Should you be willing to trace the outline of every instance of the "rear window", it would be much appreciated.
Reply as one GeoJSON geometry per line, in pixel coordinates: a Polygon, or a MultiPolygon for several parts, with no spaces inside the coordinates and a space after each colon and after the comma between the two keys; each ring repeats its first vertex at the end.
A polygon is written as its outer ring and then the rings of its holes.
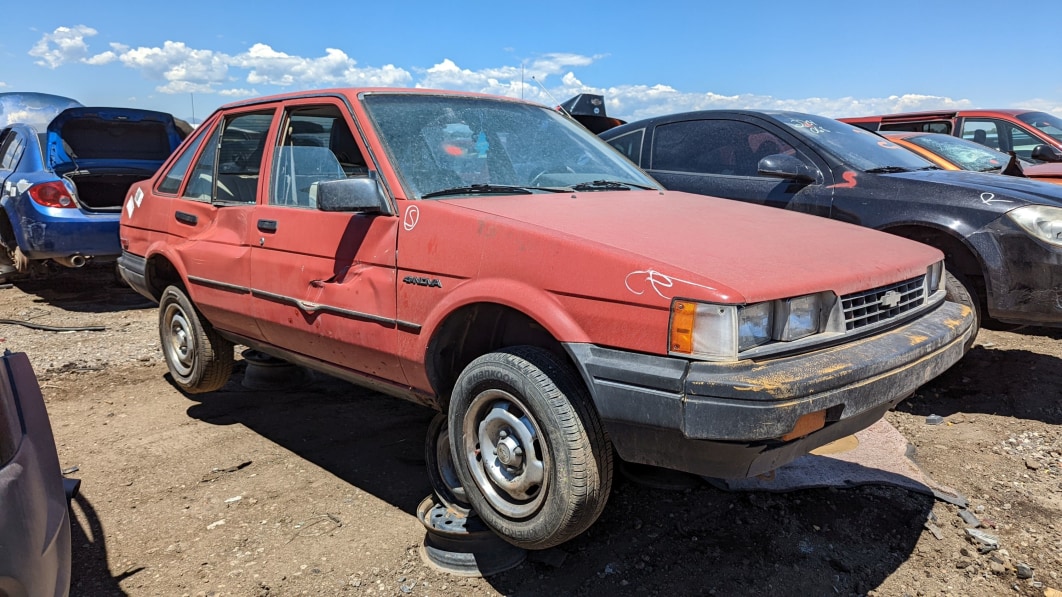
{"type": "Polygon", "coordinates": [[[62,136],[68,153],[75,159],[121,159],[163,161],[169,156],[172,150],[167,129],[164,123],[148,121],[132,122],[109,121],[90,119],[70,121],[62,127],[62,136]]]}

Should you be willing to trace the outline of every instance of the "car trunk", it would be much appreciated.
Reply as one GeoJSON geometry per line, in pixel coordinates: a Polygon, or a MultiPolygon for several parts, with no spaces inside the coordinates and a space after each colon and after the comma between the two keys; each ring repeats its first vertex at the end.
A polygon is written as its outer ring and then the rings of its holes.
{"type": "Polygon", "coordinates": [[[171,115],[153,111],[119,108],[72,108],[61,113],[49,124],[47,135],[47,156],[49,164],[56,173],[67,178],[75,185],[79,204],[86,211],[116,211],[120,209],[128,189],[133,183],[150,178],[185,136],[171,115]]]}

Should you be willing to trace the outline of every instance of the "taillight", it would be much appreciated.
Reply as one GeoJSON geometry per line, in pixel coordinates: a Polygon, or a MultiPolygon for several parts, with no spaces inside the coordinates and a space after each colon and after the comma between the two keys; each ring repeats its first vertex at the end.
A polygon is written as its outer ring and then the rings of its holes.
{"type": "Polygon", "coordinates": [[[28,190],[30,197],[37,203],[45,207],[66,208],[71,208],[76,207],[73,198],[65,184],[59,181],[51,181],[31,186],[28,190]]]}

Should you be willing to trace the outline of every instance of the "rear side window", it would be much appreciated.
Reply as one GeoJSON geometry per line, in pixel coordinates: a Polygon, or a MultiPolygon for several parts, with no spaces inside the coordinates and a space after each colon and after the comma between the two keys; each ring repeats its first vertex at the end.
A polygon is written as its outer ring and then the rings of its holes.
{"type": "Polygon", "coordinates": [[[190,174],[183,196],[188,198],[223,203],[255,203],[257,196],[258,182],[269,128],[275,112],[271,111],[246,113],[228,117],[217,127],[204,147],[190,174]]]}

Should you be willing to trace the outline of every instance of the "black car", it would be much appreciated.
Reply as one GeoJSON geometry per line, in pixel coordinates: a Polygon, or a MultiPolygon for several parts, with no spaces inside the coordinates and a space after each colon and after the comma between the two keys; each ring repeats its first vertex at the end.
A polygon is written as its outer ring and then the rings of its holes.
{"type": "Polygon", "coordinates": [[[939,248],[946,256],[948,298],[974,308],[978,323],[984,315],[1003,323],[1062,327],[1062,187],[1024,179],[969,172],[943,171],[925,159],[872,132],[827,118],[787,111],[702,111],[669,115],[626,124],[603,132],[600,136],[670,189],[758,203],[850,222],[904,236],[939,248]]]}

